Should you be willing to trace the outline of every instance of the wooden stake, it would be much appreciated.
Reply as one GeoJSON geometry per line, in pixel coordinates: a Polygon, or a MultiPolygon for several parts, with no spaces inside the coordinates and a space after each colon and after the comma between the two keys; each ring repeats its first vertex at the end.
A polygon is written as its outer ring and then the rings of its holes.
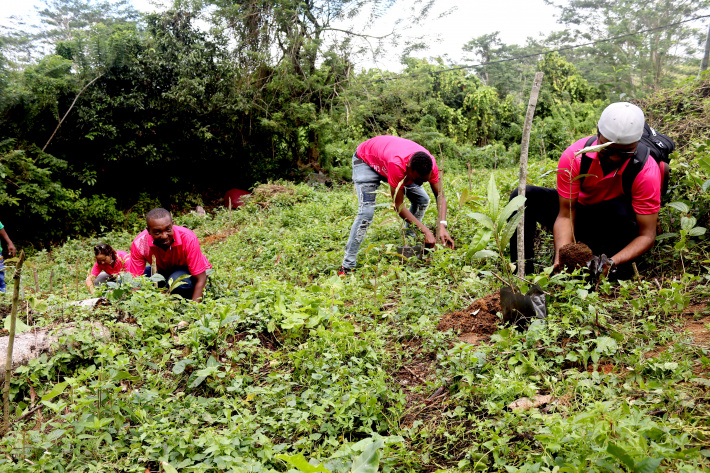
{"type": "Polygon", "coordinates": [[[81,261],[81,257],[78,257],[75,269],[75,296],[77,300],[79,297],[79,269],[81,261]]]}
{"type": "MultiPolygon", "coordinates": [[[[529,141],[533,118],[544,73],[542,72],[537,72],[534,79],[523,129],[523,134],[521,144],[520,169],[518,195],[525,196],[526,183],[527,179],[527,170],[529,141]]],[[[524,206],[520,206],[519,212],[523,212],[523,216],[520,221],[517,228],[518,266],[518,276],[524,279],[525,273],[524,229],[524,206]]]]}
{"type": "Polygon", "coordinates": [[[34,267],[31,269],[33,270],[33,274],[35,285],[35,293],[39,293],[40,289],[39,288],[39,282],[37,269],[34,267]]]}
{"type": "Polygon", "coordinates": [[[24,251],[22,249],[18,261],[13,277],[14,283],[12,305],[10,317],[10,322],[9,337],[7,350],[4,385],[3,396],[4,419],[2,433],[3,437],[8,432],[10,427],[9,414],[9,390],[11,382],[13,349],[15,334],[17,312],[19,303],[21,270],[25,257],[24,251]]]}
{"type": "Polygon", "coordinates": [[[50,292],[51,293],[53,293],[53,286],[54,272],[54,268],[52,268],[50,272],[49,284],[50,292]]]}
{"type": "Polygon", "coordinates": [[[699,79],[704,71],[707,70],[710,57],[710,27],[709,27],[707,36],[706,41],[704,54],[699,71],[698,78],[699,79]]]}
{"type": "MultiPolygon", "coordinates": [[[[156,274],[157,270],[157,265],[156,256],[152,255],[151,275],[152,276],[154,276],[156,274]]],[[[158,287],[158,283],[156,282],[154,283],[155,287],[158,287]]]]}

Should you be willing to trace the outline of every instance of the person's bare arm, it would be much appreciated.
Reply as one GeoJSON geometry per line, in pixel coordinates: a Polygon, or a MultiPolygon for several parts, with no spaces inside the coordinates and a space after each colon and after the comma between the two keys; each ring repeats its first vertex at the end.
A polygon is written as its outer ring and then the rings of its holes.
{"type": "Polygon", "coordinates": [[[429,182],[433,192],[436,197],[437,207],[437,239],[442,245],[453,249],[455,248],[455,244],[448,232],[446,225],[440,222],[446,221],[447,209],[447,203],[441,183],[441,181],[434,183],[429,182]]]}
{"type": "Polygon", "coordinates": [[[559,212],[553,227],[554,244],[555,248],[554,265],[556,268],[559,264],[559,250],[564,246],[574,241],[573,226],[575,215],[575,211],[577,199],[568,199],[559,195],[559,212]]]}
{"type": "Polygon", "coordinates": [[[391,186],[391,191],[396,207],[398,210],[399,215],[412,225],[416,225],[425,236],[425,246],[432,246],[436,244],[436,239],[432,232],[409,211],[403,203],[404,201],[404,191],[403,186],[400,186],[395,196],[396,188],[391,186]]]}
{"type": "Polygon", "coordinates": [[[655,242],[658,213],[643,215],[637,214],[636,217],[639,229],[639,235],[635,238],[625,247],[612,257],[614,264],[618,265],[636,259],[651,248],[655,242]]]}
{"type": "Polygon", "coordinates": [[[195,276],[196,280],[193,293],[192,300],[196,302],[201,302],[203,294],[207,279],[207,275],[206,272],[203,272],[195,276]]]}
{"type": "Polygon", "coordinates": [[[9,237],[5,229],[3,228],[4,229],[0,229],[0,237],[5,241],[8,253],[10,257],[14,257],[16,254],[16,248],[15,246],[9,237]]]}
{"type": "Polygon", "coordinates": [[[85,282],[87,288],[92,296],[94,293],[94,282],[95,278],[96,277],[91,274],[89,274],[86,279],[85,282]]]}

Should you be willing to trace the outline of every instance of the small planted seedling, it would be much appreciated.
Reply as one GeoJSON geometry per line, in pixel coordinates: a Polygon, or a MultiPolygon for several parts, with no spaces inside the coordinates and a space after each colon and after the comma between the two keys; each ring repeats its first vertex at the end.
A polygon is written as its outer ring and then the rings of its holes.
{"type": "Polygon", "coordinates": [[[523,196],[517,196],[509,201],[505,207],[500,207],[500,195],[497,189],[494,177],[491,176],[488,187],[488,205],[485,213],[470,213],[469,216],[475,219],[482,225],[471,244],[468,253],[469,257],[477,258],[498,257],[503,271],[503,277],[496,275],[506,286],[500,292],[502,313],[504,322],[517,323],[528,321],[536,316],[542,318],[546,317],[546,303],[544,294],[539,286],[535,285],[524,296],[514,283],[514,275],[511,269],[511,265],[504,252],[524,213],[518,211],[527,199],[523,196]],[[485,248],[493,237],[497,251],[492,251],[485,248]]]}

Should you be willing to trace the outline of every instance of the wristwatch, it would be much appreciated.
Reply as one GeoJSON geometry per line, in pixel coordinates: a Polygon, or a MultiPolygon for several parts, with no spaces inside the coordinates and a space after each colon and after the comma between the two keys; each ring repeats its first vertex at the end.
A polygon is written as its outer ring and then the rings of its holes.
{"type": "Polygon", "coordinates": [[[446,227],[448,227],[448,224],[446,220],[442,220],[438,223],[441,224],[442,224],[446,227]]]}

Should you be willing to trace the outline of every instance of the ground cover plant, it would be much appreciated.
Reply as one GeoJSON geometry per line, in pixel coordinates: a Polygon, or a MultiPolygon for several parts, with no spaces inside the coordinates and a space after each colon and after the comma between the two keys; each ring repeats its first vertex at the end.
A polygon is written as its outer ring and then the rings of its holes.
{"type": "MultiPolygon", "coordinates": [[[[448,312],[465,311],[473,302],[499,288],[500,261],[477,257],[480,227],[470,214],[484,210],[491,175],[504,196],[518,183],[515,168],[456,173],[444,171],[444,187],[450,203],[448,221],[458,249],[433,251],[425,261],[404,259],[395,252],[399,232],[383,195],[356,272],[342,279],[335,275],[357,204],[348,185],[332,188],[278,183],[286,191],[260,195],[238,210],[217,209],[206,216],[189,213],[175,219],[196,231],[214,268],[202,305],[170,297],[145,280],[135,293],[111,286],[103,292],[109,303],[92,310],[69,304],[89,296],[82,282],[90,265],[93,240],[72,240],[57,249],[32,256],[24,273],[22,322],[30,328],[73,322],[85,327],[65,337],[62,349],[15,370],[11,386],[11,429],[0,442],[2,471],[377,471],[648,471],[705,471],[708,467],[709,320],[706,306],[710,277],[705,235],[693,230],[706,221],[707,186],[680,185],[660,215],[665,236],[648,256],[642,279],[589,285],[580,272],[552,275],[543,260],[531,280],[548,293],[548,318],[521,332],[497,320],[462,341],[456,328],[439,323],[448,312]],[[89,322],[99,322],[112,333],[108,340],[94,336],[89,322]],[[509,406],[523,397],[537,406],[529,409],[509,406]]],[[[554,186],[554,160],[530,163],[530,181],[539,185],[554,186]]],[[[676,171],[678,176],[701,175],[706,149],[698,145],[676,171]]],[[[119,232],[101,236],[116,248],[128,248],[132,234],[119,232]]],[[[433,211],[424,222],[434,224],[433,211]]]]}

